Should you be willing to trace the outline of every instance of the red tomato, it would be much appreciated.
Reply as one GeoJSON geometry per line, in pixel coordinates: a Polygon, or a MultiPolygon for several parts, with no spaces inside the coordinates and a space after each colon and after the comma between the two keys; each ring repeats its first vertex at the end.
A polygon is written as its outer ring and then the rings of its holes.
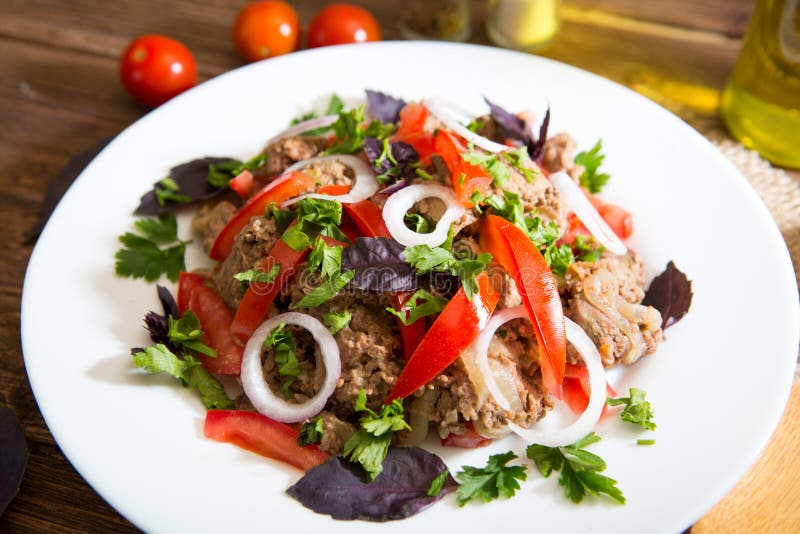
{"type": "Polygon", "coordinates": [[[446,131],[440,130],[434,141],[435,150],[441,155],[450,170],[453,188],[460,202],[467,207],[472,207],[473,203],[470,199],[475,190],[484,195],[488,194],[492,181],[483,167],[467,163],[461,156],[463,148],[453,135],[446,131]]]}
{"type": "Polygon", "coordinates": [[[266,0],[249,4],[240,11],[235,22],[233,33],[234,42],[238,53],[246,61],[251,62],[292,52],[298,48],[301,31],[298,15],[294,8],[288,3],[278,0],[266,0]]]}
{"type": "Polygon", "coordinates": [[[139,37],[131,42],[121,58],[120,65],[121,80],[127,91],[139,102],[150,107],[156,107],[196,84],[197,72],[195,61],[191,52],[180,42],[162,35],[149,34],[139,37]]]}
{"type": "Polygon", "coordinates": [[[273,420],[259,413],[246,411],[228,410],[208,410],[204,426],[204,436],[217,441],[231,443],[249,451],[290,464],[302,470],[306,470],[321,464],[328,460],[328,455],[314,445],[302,446],[297,444],[298,431],[287,425],[273,420]]]}
{"type": "Polygon", "coordinates": [[[316,14],[309,27],[308,40],[308,47],[312,48],[331,45],[377,41],[381,40],[381,32],[377,22],[370,12],[361,7],[344,3],[336,3],[327,6],[316,14]]]}
{"type": "Polygon", "coordinates": [[[441,445],[444,446],[464,448],[472,449],[487,446],[492,443],[492,439],[486,438],[477,433],[474,428],[472,422],[467,422],[466,427],[466,431],[462,434],[456,434],[450,433],[447,437],[440,440],[441,445]]]}

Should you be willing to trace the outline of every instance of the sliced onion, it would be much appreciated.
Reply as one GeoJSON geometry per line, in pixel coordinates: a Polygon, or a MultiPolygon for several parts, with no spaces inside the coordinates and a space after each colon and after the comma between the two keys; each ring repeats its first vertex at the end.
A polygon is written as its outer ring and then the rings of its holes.
{"type": "Polygon", "coordinates": [[[550,174],[550,181],[557,190],[566,206],[575,213],[578,218],[599,243],[616,255],[624,255],[627,251],[626,247],[597,211],[575,181],[564,170],[550,174]]]}
{"type": "Polygon", "coordinates": [[[605,372],[597,348],[582,328],[565,316],[566,339],[573,345],[584,362],[588,371],[590,390],[590,396],[588,404],[584,412],[571,424],[562,429],[550,430],[538,430],[534,428],[524,428],[512,422],[508,423],[509,428],[515,433],[530,443],[535,443],[551,447],[564,446],[574,443],[590,433],[599,419],[606,400],[606,385],[605,372]]]}
{"type": "Polygon", "coordinates": [[[522,407],[522,402],[515,390],[510,388],[505,380],[502,388],[497,382],[496,375],[490,367],[488,356],[489,347],[496,330],[508,321],[519,318],[528,318],[528,313],[523,304],[514,307],[497,310],[489,319],[467,352],[474,355],[474,363],[479,371],[474,378],[478,382],[483,382],[477,387],[481,389],[486,388],[499,406],[506,411],[519,411],[522,407]]]}
{"type": "Polygon", "coordinates": [[[283,174],[307,168],[308,166],[329,161],[337,161],[352,169],[355,175],[354,183],[349,192],[341,195],[309,194],[298,196],[284,203],[284,207],[295,203],[304,198],[313,198],[331,200],[335,200],[341,203],[355,203],[366,199],[377,193],[380,187],[377,181],[375,173],[368,163],[354,155],[332,155],[316,157],[300,161],[285,169],[283,174]]]}
{"type": "Polygon", "coordinates": [[[423,99],[423,103],[428,110],[450,129],[469,142],[489,152],[496,153],[512,150],[508,146],[495,142],[485,137],[481,136],[470,130],[460,123],[455,115],[451,110],[451,108],[438,99],[434,98],[423,99]]]}
{"type": "Polygon", "coordinates": [[[327,328],[320,321],[309,315],[296,312],[288,312],[276,316],[264,322],[252,335],[245,346],[241,372],[242,385],[247,396],[257,411],[274,420],[286,423],[291,423],[303,421],[321,412],[328,400],[334,391],[341,374],[341,361],[338,347],[335,340],[327,328]],[[283,398],[274,394],[264,378],[261,356],[263,343],[281,323],[292,324],[304,328],[310,332],[319,345],[325,372],[324,382],[315,396],[305,402],[296,404],[288,402],[283,398]]]}
{"type": "Polygon", "coordinates": [[[308,131],[323,127],[327,127],[334,123],[338,119],[338,115],[326,115],[326,116],[314,118],[297,124],[292,126],[268,140],[267,145],[271,144],[284,138],[302,134],[308,131]]]}
{"type": "Polygon", "coordinates": [[[392,237],[404,246],[425,245],[432,247],[440,245],[446,240],[451,224],[461,217],[465,212],[465,208],[461,205],[452,189],[441,185],[431,184],[416,184],[404,188],[390,195],[383,206],[383,218],[392,237]],[[443,201],[447,209],[437,223],[432,233],[418,233],[405,226],[404,217],[415,203],[427,198],[437,198],[443,201]]]}

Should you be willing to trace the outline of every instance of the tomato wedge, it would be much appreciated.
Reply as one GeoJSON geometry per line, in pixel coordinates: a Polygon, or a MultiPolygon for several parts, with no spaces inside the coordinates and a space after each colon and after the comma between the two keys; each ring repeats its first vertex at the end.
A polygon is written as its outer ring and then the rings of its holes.
{"type": "Polygon", "coordinates": [[[450,132],[440,130],[435,139],[435,149],[443,158],[451,174],[453,188],[459,201],[466,207],[471,207],[475,204],[469,198],[477,191],[483,194],[488,194],[492,179],[483,168],[466,162],[461,156],[464,151],[462,146],[450,132]]]}
{"type": "Polygon", "coordinates": [[[241,197],[246,199],[251,193],[254,186],[254,178],[252,173],[248,170],[245,170],[229,181],[229,187],[241,197]]]}
{"type": "Polygon", "coordinates": [[[419,155],[421,163],[427,164],[435,150],[433,133],[424,130],[428,115],[428,111],[426,107],[419,103],[413,102],[407,104],[400,112],[400,119],[397,132],[392,137],[392,141],[401,141],[412,145],[419,155]]]}
{"type": "Polygon", "coordinates": [[[209,410],[206,414],[204,433],[206,437],[217,441],[230,443],[263,456],[281,461],[304,471],[323,463],[328,459],[328,455],[315,445],[301,446],[297,443],[298,431],[291,427],[255,412],[232,410],[209,410]]]}
{"type": "Polygon", "coordinates": [[[316,182],[313,178],[301,172],[293,171],[277,178],[248,200],[221,231],[212,246],[209,255],[214,260],[223,261],[228,255],[232,249],[237,235],[250,221],[255,216],[262,215],[267,207],[272,203],[280,204],[286,200],[300,194],[314,190],[316,182]]]}
{"type": "Polygon", "coordinates": [[[410,358],[385,402],[390,403],[395,399],[405,397],[417,390],[439,374],[457,359],[461,353],[476,337],[495,308],[499,299],[499,295],[492,285],[487,274],[483,271],[477,278],[480,290],[470,302],[462,287],[441,312],[410,358]]]}
{"type": "Polygon", "coordinates": [[[562,398],[562,388],[566,359],[566,343],[563,311],[557,285],[550,269],[539,250],[522,230],[508,221],[496,215],[488,215],[483,223],[480,238],[481,247],[492,254],[495,260],[499,262],[514,280],[530,317],[539,346],[541,370],[545,387],[558,398],[562,398]]]}
{"type": "Polygon", "coordinates": [[[206,285],[204,278],[196,274],[183,272],[179,275],[178,298],[179,313],[184,314],[188,309],[196,314],[204,332],[203,342],[217,352],[217,356],[212,358],[203,355],[199,355],[202,365],[211,373],[227,375],[239,375],[243,356],[243,348],[235,341],[230,332],[233,315],[217,292],[206,285]]]}
{"type": "Polygon", "coordinates": [[[286,285],[294,274],[299,263],[301,263],[308,253],[308,249],[299,252],[294,250],[280,238],[276,243],[265,258],[255,266],[256,270],[267,272],[275,265],[280,265],[280,270],[273,283],[251,283],[241,301],[230,326],[230,332],[236,338],[245,342],[262,322],[270,306],[275,298],[286,285]]]}
{"type": "MultiPolygon", "coordinates": [[[[578,365],[567,363],[566,365],[563,385],[564,399],[574,413],[579,414],[583,412],[588,404],[591,391],[587,369],[584,365],[578,365]]],[[[606,388],[607,397],[615,397],[618,395],[608,382],[606,388]]],[[[603,406],[603,409],[601,417],[605,415],[608,406],[603,406]]]]}

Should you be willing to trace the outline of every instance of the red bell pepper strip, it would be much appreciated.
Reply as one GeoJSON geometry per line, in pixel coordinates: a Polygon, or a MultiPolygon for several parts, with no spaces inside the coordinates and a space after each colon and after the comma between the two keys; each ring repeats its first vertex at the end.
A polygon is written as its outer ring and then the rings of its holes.
{"type": "Polygon", "coordinates": [[[401,373],[394,387],[387,397],[385,403],[390,403],[395,399],[405,397],[417,390],[439,374],[457,359],[465,348],[475,339],[487,319],[493,312],[499,299],[499,295],[492,285],[485,271],[477,277],[479,291],[470,303],[462,287],[442,311],[424,337],[401,373]]]}
{"type": "Polygon", "coordinates": [[[475,204],[469,199],[476,190],[484,195],[488,194],[492,179],[482,167],[470,164],[463,160],[461,155],[464,149],[452,134],[441,129],[435,139],[435,149],[443,158],[451,174],[452,185],[458,199],[465,207],[471,207],[475,204]]]}
{"type": "Polygon", "coordinates": [[[247,202],[234,216],[222,230],[217,237],[209,253],[210,258],[222,262],[228,255],[232,249],[237,235],[250,221],[255,216],[263,215],[266,208],[272,203],[280,204],[288,199],[306,192],[313,191],[317,182],[311,177],[301,172],[294,171],[280,177],[268,184],[258,193],[252,197],[247,202]]]}
{"type": "Polygon", "coordinates": [[[425,130],[425,126],[428,115],[428,109],[423,105],[412,101],[400,110],[400,119],[397,132],[392,136],[391,140],[405,142],[413,146],[420,158],[420,161],[423,165],[428,163],[431,155],[435,152],[435,147],[433,133],[425,130]]]}
{"type": "Polygon", "coordinates": [[[294,274],[299,263],[301,263],[308,253],[308,249],[299,252],[294,250],[281,239],[278,240],[266,257],[255,266],[256,270],[269,272],[275,264],[280,265],[280,269],[273,283],[251,283],[244,295],[237,310],[230,328],[231,334],[243,342],[247,340],[261,323],[275,298],[286,285],[294,274]]]}
{"type": "Polygon", "coordinates": [[[483,223],[480,238],[481,247],[492,254],[495,260],[499,262],[515,281],[518,290],[526,307],[539,345],[541,370],[545,387],[559,399],[562,395],[562,388],[566,359],[566,343],[563,310],[556,282],[550,269],[539,250],[522,230],[508,221],[498,216],[488,215],[483,223]]]}
{"type": "Polygon", "coordinates": [[[465,448],[472,449],[487,446],[492,443],[493,440],[482,436],[475,431],[471,421],[466,424],[466,432],[459,434],[450,433],[447,437],[441,439],[440,442],[442,446],[465,448]]]}
{"type": "Polygon", "coordinates": [[[328,459],[328,455],[315,445],[301,446],[297,443],[298,431],[291,427],[271,419],[257,412],[230,410],[209,410],[206,414],[204,433],[206,437],[217,441],[230,443],[263,456],[281,461],[304,471],[323,463],[328,459]]]}
{"type": "MultiPolygon", "coordinates": [[[[565,374],[563,385],[564,399],[574,413],[579,414],[583,412],[588,404],[591,391],[587,369],[584,365],[578,365],[566,363],[565,374]]],[[[615,397],[618,395],[608,382],[606,385],[606,393],[607,397],[615,397]]],[[[605,416],[608,405],[604,405],[601,417],[605,416]]]]}
{"type": "Polygon", "coordinates": [[[233,315],[217,292],[206,285],[205,279],[196,274],[183,272],[179,275],[178,298],[178,305],[181,315],[189,309],[196,314],[204,332],[203,342],[217,352],[217,357],[208,357],[201,354],[199,358],[204,368],[212,373],[227,375],[239,375],[243,356],[243,348],[235,341],[230,332],[233,315]]]}
{"type": "Polygon", "coordinates": [[[241,197],[246,199],[251,193],[254,186],[254,178],[252,174],[249,170],[245,170],[229,181],[229,187],[241,197]]]}
{"type": "MultiPolygon", "coordinates": [[[[404,324],[398,317],[397,322],[400,332],[401,342],[405,361],[408,362],[425,335],[426,329],[426,323],[425,318],[420,318],[408,325],[404,324]]],[[[393,295],[393,304],[396,310],[401,310],[406,301],[412,296],[414,292],[410,291],[408,292],[398,292],[393,295]]]]}

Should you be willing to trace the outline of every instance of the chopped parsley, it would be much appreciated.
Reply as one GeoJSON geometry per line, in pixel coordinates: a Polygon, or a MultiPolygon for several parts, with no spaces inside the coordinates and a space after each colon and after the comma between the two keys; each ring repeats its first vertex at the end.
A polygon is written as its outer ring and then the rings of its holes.
{"type": "Polygon", "coordinates": [[[323,420],[321,416],[319,416],[304,423],[297,438],[297,443],[301,446],[311,445],[320,443],[324,434],[323,420]]]}
{"type": "Polygon", "coordinates": [[[294,250],[300,252],[310,247],[317,236],[322,235],[346,242],[350,241],[339,228],[342,218],[342,205],[338,201],[325,199],[305,198],[297,202],[297,223],[287,228],[282,235],[281,239],[294,250]]]}
{"type": "Polygon", "coordinates": [[[538,173],[524,164],[532,162],[531,161],[526,147],[523,146],[511,151],[506,151],[501,154],[504,159],[525,178],[528,183],[532,183],[538,173]]]}
{"type": "Polygon", "coordinates": [[[266,164],[267,158],[264,154],[259,154],[245,162],[235,160],[209,165],[209,171],[207,177],[208,183],[214,187],[219,188],[223,188],[228,187],[230,180],[246,170],[251,171],[257,170],[266,164]]]}
{"type": "Polygon", "coordinates": [[[347,310],[343,310],[342,312],[327,312],[323,314],[323,322],[330,332],[334,335],[350,324],[352,317],[351,313],[347,310]]]}
{"type": "Polygon", "coordinates": [[[572,246],[573,251],[576,257],[576,261],[597,262],[601,257],[605,247],[599,246],[594,246],[594,240],[590,237],[580,234],[576,236],[572,246]]]}
{"type": "Polygon", "coordinates": [[[418,273],[439,272],[448,273],[459,277],[467,297],[471,301],[475,293],[479,291],[478,283],[476,278],[478,274],[485,270],[493,257],[488,253],[481,253],[475,258],[469,258],[457,259],[450,250],[443,247],[432,248],[427,245],[414,245],[406,248],[403,253],[404,258],[416,269],[418,273]]]}
{"type": "Polygon", "coordinates": [[[470,152],[465,152],[461,154],[461,158],[466,162],[483,168],[492,179],[494,187],[501,188],[505,186],[510,178],[510,171],[508,167],[498,154],[477,152],[470,148],[470,152]]]}
{"type": "Polygon", "coordinates": [[[261,271],[254,269],[250,269],[246,271],[234,274],[233,278],[241,282],[248,283],[273,283],[279,273],[281,266],[277,263],[267,272],[261,271]]]}
{"type": "Polygon", "coordinates": [[[289,389],[299,374],[300,370],[300,365],[296,355],[296,350],[293,336],[286,328],[286,323],[280,323],[271,333],[264,342],[263,345],[265,350],[273,349],[275,364],[281,377],[285,378],[282,386],[285,397],[290,397],[290,393],[289,389]]]}
{"type": "Polygon", "coordinates": [[[341,263],[343,246],[328,246],[322,238],[318,237],[309,255],[308,271],[320,270],[323,278],[322,283],[296,303],[296,307],[317,307],[334,296],[346,285],[351,281],[355,274],[355,270],[341,271],[341,263]]]}
{"type": "Polygon", "coordinates": [[[115,270],[117,275],[135,278],[143,278],[149,282],[157,281],[164,273],[171,281],[176,282],[181,271],[185,271],[184,256],[186,246],[189,242],[180,241],[177,236],[177,221],[174,215],[162,215],[157,219],[147,218],[139,219],[134,223],[136,227],[144,236],[127,232],[117,239],[124,246],[115,253],[115,270]],[[158,244],[167,244],[177,242],[178,243],[162,249],[158,244]]]}
{"type": "Polygon", "coordinates": [[[183,203],[187,203],[193,200],[190,196],[179,194],[180,185],[172,178],[170,177],[166,177],[159,181],[157,185],[154,189],[154,193],[157,201],[160,206],[165,206],[168,202],[183,203]]]}
{"type": "Polygon", "coordinates": [[[191,350],[209,357],[217,357],[216,351],[210,347],[202,343],[203,333],[199,319],[195,313],[189,310],[183,313],[180,319],[175,319],[170,314],[167,318],[168,322],[168,339],[175,345],[191,350]]]}
{"type": "Polygon", "coordinates": [[[479,499],[486,502],[496,499],[501,496],[508,498],[513,497],[520,486],[518,481],[523,481],[527,479],[526,466],[507,466],[506,464],[517,457],[512,451],[489,456],[486,467],[480,468],[469,466],[462,466],[463,471],[459,472],[456,477],[461,483],[457,490],[457,502],[460,507],[474,499],[479,499]]]}
{"type": "Polygon", "coordinates": [[[277,231],[282,233],[287,229],[295,218],[297,214],[293,211],[280,209],[275,202],[269,204],[265,211],[265,217],[272,217],[275,221],[277,231]]]}
{"type": "Polygon", "coordinates": [[[375,412],[366,406],[366,393],[361,388],[356,400],[354,410],[358,412],[365,412],[360,419],[360,429],[347,440],[344,446],[343,457],[354,463],[359,463],[363,468],[369,481],[373,481],[383,470],[383,463],[391,442],[392,434],[397,431],[411,429],[404,419],[402,400],[396,399],[390,404],[381,406],[380,412],[375,412]]]}
{"type": "Polygon", "coordinates": [[[486,126],[487,122],[478,118],[473,118],[469,123],[465,125],[466,128],[473,132],[477,133],[486,126]]]}
{"type": "Polygon", "coordinates": [[[656,430],[656,423],[652,421],[653,414],[650,403],[646,399],[646,395],[645,391],[637,388],[629,388],[629,397],[615,398],[610,398],[606,401],[609,406],[626,405],[620,414],[621,419],[641,427],[648,430],[656,430]]]}
{"type": "Polygon", "coordinates": [[[584,449],[587,446],[597,442],[602,438],[592,433],[573,444],[561,447],[547,447],[542,445],[534,444],[527,447],[527,455],[535,464],[540,473],[545,477],[549,477],[553,471],[560,471],[558,482],[563,488],[566,497],[576,503],[581,502],[587,493],[594,495],[604,494],[618,502],[624,504],[625,498],[620,490],[616,487],[617,481],[598,473],[605,470],[606,464],[602,458],[584,449]]]}
{"type": "Polygon", "coordinates": [[[230,409],[234,407],[234,403],[229,399],[221,385],[201,364],[199,360],[188,354],[183,354],[182,359],[175,355],[168,347],[160,343],[136,352],[132,355],[134,364],[138,367],[142,368],[149,373],[157,373],[162,372],[170,375],[180,380],[185,387],[190,387],[198,392],[206,409],[230,409]]]}
{"type": "Polygon", "coordinates": [[[599,168],[605,159],[605,155],[600,153],[602,146],[602,139],[599,139],[591,150],[578,153],[574,159],[575,163],[584,167],[584,171],[579,179],[580,185],[586,188],[592,193],[599,193],[611,177],[608,174],[599,172],[599,168]]]}
{"type": "Polygon", "coordinates": [[[417,213],[407,213],[404,217],[404,222],[408,228],[418,233],[429,233],[433,231],[433,225],[423,216],[417,213]]]}
{"type": "Polygon", "coordinates": [[[373,119],[365,128],[364,106],[362,105],[349,111],[340,112],[337,120],[330,126],[335,135],[335,142],[324,153],[329,154],[352,154],[361,150],[366,137],[375,137],[382,140],[392,134],[396,127],[392,124],[385,124],[373,119]]]}
{"type": "Polygon", "coordinates": [[[435,295],[424,289],[418,289],[402,306],[400,310],[389,307],[385,310],[394,315],[406,326],[412,324],[421,318],[439,313],[447,304],[448,300],[442,297],[435,295]]]}
{"type": "Polygon", "coordinates": [[[347,271],[338,273],[335,277],[326,278],[321,285],[315,288],[296,303],[296,307],[316,307],[327,301],[334,296],[352,280],[355,274],[355,270],[349,270],[347,271]]]}
{"type": "Polygon", "coordinates": [[[653,439],[638,439],[637,441],[637,445],[642,446],[648,446],[653,445],[657,442],[653,439]]]}

